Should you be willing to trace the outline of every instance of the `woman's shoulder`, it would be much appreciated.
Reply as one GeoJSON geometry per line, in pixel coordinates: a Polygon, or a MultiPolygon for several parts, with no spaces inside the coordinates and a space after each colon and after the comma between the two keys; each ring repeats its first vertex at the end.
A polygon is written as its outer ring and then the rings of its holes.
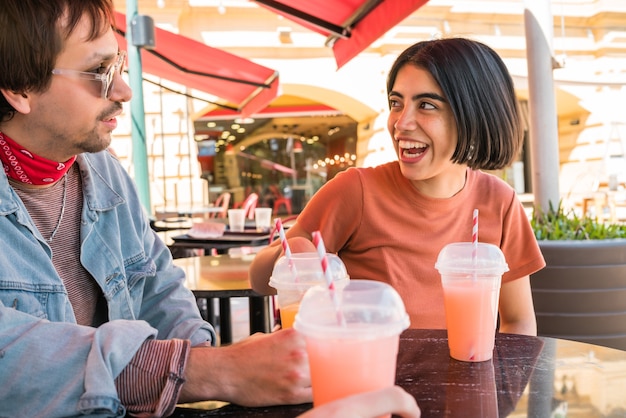
{"type": "Polygon", "coordinates": [[[508,193],[515,194],[515,191],[512,186],[508,184],[505,180],[493,173],[487,172],[480,170],[469,170],[472,176],[477,187],[481,189],[494,190],[500,193],[508,193]]]}
{"type": "Polygon", "coordinates": [[[521,206],[517,193],[514,188],[503,179],[495,174],[488,172],[484,172],[480,170],[470,170],[472,173],[474,186],[470,188],[472,190],[470,200],[477,202],[488,202],[492,205],[499,205],[503,211],[507,211],[514,207],[521,206]]]}

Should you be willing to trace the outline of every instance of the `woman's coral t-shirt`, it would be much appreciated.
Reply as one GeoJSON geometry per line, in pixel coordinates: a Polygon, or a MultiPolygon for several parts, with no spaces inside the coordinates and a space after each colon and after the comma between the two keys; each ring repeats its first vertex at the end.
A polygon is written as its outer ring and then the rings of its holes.
{"type": "Polygon", "coordinates": [[[468,170],[466,183],[463,189],[452,198],[432,198],[422,194],[402,175],[397,161],[372,168],[352,168],[340,173],[316,193],[299,216],[297,223],[309,232],[321,231],[327,250],[338,254],[345,264],[351,279],[370,279],[389,283],[400,293],[409,314],[412,328],[446,328],[441,278],[434,266],[440,250],[450,242],[471,241],[473,208],[479,209],[479,241],[497,245],[504,253],[509,270],[503,277],[503,282],[511,281],[533,273],[544,267],[545,263],[524,210],[513,189],[499,177],[479,171],[468,170]]]}

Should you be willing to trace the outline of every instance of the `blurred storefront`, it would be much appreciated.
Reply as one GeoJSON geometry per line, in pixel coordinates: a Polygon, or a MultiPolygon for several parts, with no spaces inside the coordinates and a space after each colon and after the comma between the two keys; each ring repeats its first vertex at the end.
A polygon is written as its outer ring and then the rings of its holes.
{"type": "Polygon", "coordinates": [[[201,157],[205,163],[202,175],[210,186],[229,191],[235,196],[235,201],[240,201],[253,192],[259,195],[261,205],[272,207],[276,199],[285,198],[290,199],[292,211],[298,214],[312,194],[316,192],[323,183],[340,171],[356,164],[357,123],[352,118],[329,106],[296,97],[283,96],[271,105],[256,114],[244,117],[233,111],[218,109],[208,112],[194,121],[194,134],[200,151],[208,143],[213,144],[212,164],[210,173],[206,173],[204,168],[209,169],[207,157],[201,157]]]}
{"type": "MultiPolygon", "coordinates": [[[[500,53],[513,76],[521,104],[528,100],[528,82],[522,1],[481,1],[431,0],[393,27],[363,51],[338,69],[334,51],[326,45],[328,38],[247,0],[186,0],[166,1],[138,0],[139,12],[151,15],[159,26],[275,70],[281,75],[277,96],[267,107],[285,106],[291,103],[324,106],[350,119],[354,125],[352,133],[343,137],[343,147],[328,143],[322,151],[307,141],[314,136],[300,133],[301,120],[278,123],[265,122],[266,135],[244,133],[245,137],[219,144],[223,130],[215,138],[212,183],[241,188],[243,197],[248,187],[278,185],[283,192],[305,186],[309,175],[312,190],[352,161],[358,166],[376,165],[396,158],[386,128],[387,101],[385,91],[386,73],[399,52],[416,41],[444,36],[468,36],[486,43],[500,53]],[[235,156],[229,167],[239,178],[226,181],[217,171],[224,169],[226,148],[229,143],[235,156]],[[269,167],[273,163],[291,169],[292,156],[296,165],[295,188],[292,174],[269,167]],[[302,145],[303,153],[287,152],[289,136],[295,149],[302,145]],[[243,157],[238,153],[246,153],[262,160],[243,157]]],[[[591,185],[609,183],[620,190],[626,180],[624,170],[616,170],[615,160],[624,161],[626,117],[619,112],[626,88],[626,45],[623,41],[623,29],[626,24],[626,3],[607,0],[583,0],[572,2],[556,0],[551,3],[554,20],[554,75],[556,91],[562,196],[577,194],[576,187],[588,182],[567,174],[572,171],[594,177],[591,185]]],[[[223,107],[219,97],[208,97],[193,89],[146,73],[145,91],[147,138],[154,205],[202,205],[209,201],[206,177],[199,158],[203,141],[213,137],[202,130],[223,107]]],[[[131,122],[121,119],[112,146],[132,173],[128,142],[131,122]]],[[[505,175],[521,191],[533,191],[527,175],[530,169],[526,155],[505,175]]],[[[123,11],[126,3],[122,0],[113,0],[117,10],[123,11]]]]}

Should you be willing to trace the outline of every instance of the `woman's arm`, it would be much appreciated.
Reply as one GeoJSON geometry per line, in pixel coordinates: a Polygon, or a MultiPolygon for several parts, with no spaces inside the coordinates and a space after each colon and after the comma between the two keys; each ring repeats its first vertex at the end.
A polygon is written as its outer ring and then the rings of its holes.
{"type": "Polygon", "coordinates": [[[500,332],[507,333],[521,334],[535,336],[537,335],[537,326],[530,285],[530,279],[528,275],[524,277],[504,283],[502,285],[500,293],[499,311],[500,317],[500,332]]]}
{"type": "MultiPolygon", "coordinates": [[[[267,247],[257,253],[251,264],[249,271],[249,279],[252,289],[258,293],[266,295],[276,293],[276,289],[268,285],[269,281],[275,262],[284,254],[280,240],[277,239],[267,247]]],[[[296,223],[286,231],[285,235],[288,241],[290,249],[292,253],[307,252],[315,252],[316,248],[311,241],[311,235],[296,223]]]]}

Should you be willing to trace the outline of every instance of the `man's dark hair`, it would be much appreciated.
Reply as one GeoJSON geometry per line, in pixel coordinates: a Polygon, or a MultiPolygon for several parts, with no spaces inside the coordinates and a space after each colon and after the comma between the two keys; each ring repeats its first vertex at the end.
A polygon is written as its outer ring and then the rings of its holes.
{"type": "MultiPolygon", "coordinates": [[[[114,22],[114,8],[111,0],[2,0],[0,11],[0,53],[0,88],[19,93],[30,91],[41,92],[48,88],[57,57],[63,49],[65,41],[72,33],[83,16],[87,16],[91,23],[91,29],[87,41],[93,40],[109,29],[114,22]]],[[[0,122],[10,119],[16,110],[7,101],[4,95],[0,94],[0,122]]]]}

